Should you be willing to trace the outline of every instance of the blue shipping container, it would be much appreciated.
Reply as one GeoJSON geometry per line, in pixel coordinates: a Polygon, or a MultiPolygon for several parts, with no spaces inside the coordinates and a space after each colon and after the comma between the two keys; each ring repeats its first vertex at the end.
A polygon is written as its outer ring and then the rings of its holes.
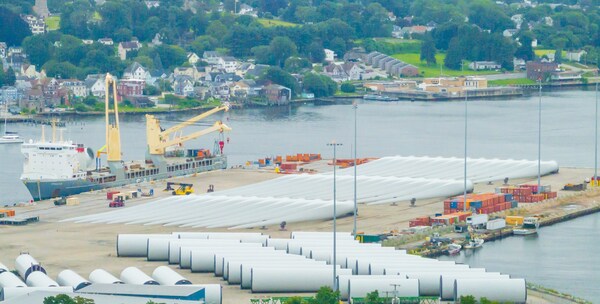
{"type": "Polygon", "coordinates": [[[451,201],[450,204],[450,208],[452,209],[456,209],[457,207],[457,201],[451,201]]]}
{"type": "Polygon", "coordinates": [[[513,199],[513,194],[507,193],[504,194],[505,198],[505,201],[508,202],[512,201],[513,199]]]}
{"type": "Polygon", "coordinates": [[[482,206],[482,201],[473,201],[470,203],[470,207],[479,208],[483,207],[482,206]]]}

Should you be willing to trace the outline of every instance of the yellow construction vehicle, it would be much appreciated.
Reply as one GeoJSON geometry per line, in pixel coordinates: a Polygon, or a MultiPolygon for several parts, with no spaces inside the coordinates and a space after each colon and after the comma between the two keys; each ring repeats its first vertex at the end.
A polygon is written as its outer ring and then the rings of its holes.
{"type": "Polygon", "coordinates": [[[184,183],[172,182],[167,182],[167,185],[164,191],[172,191],[172,195],[189,195],[193,193],[194,193],[193,186],[193,184],[184,183]],[[176,189],[175,189],[171,186],[180,186],[176,189]]]}
{"type": "Polygon", "coordinates": [[[160,125],[160,121],[153,115],[146,115],[146,125],[148,149],[150,154],[155,155],[164,155],[166,148],[182,144],[185,142],[216,131],[222,132],[232,130],[220,121],[215,122],[212,126],[206,129],[198,131],[188,135],[182,136],[171,136],[172,134],[181,130],[185,127],[189,126],[198,121],[222,110],[228,111],[230,105],[226,104],[203,113],[173,127],[163,130],[160,125]]]}

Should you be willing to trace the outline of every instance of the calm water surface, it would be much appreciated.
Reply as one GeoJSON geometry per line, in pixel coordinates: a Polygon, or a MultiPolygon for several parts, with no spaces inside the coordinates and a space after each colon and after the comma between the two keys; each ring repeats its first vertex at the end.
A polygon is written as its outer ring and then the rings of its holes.
{"type": "Polygon", "coordinates": [[[530,282],[542,285],[549,288],[575,295],[596,303],[600,303],[600,265],[597,260],[600,247],[596,240],[600,239],[600,213],[597,213],[547,227],[540,228],[537,236],[517,237],[512,237],[487,243],[481,248],[475,251],[461,252],[459,256],[451,257],[446,256],[438,259],[443,260],[455,260],[460,263],[465,263],[475,267],[484,267],[490,271],[507,273],[514,277],[526,278],[530,282]]]}
{"type": "MultiPolygon", "coordinates": [[[[563,291],[570,292],[600,303],[598,264],[593,260],[600,251],[598,243],[598,214],[543,229],[538,238],[512,238],[488,244],[472,256],[460,256],[465,262],[518,276],[523,276],[532,281],[563,291]]],[[[344,144],[338,151],[338,157],[350,157],[353,141],[354,112],[350,104],[333,105],[304,105],[265,109],[239,109],[216,115],[206,125],[220,119],[233,128],[225,149],[231,166],[267,156],[301,153],[319,153],[331,158],[332,152],[325,144],[333,139],[344,144]]],[[[358,156],[421,155],[463,157],[464,141],[464,102],[400,102],[384,103],[359,101],[358,118],[358,156]]],[[[469,157],[537,159],[537,120],[538,96],[532,96],[506,100],[469,100],[468,105],[469,157]]],[[[594,91],[556,91],[543,94],[542,160],[557,160],[561,166],[594,167],[594,91]]],[[[19,180],[23,159],[17,145],[0,145],[0,202],[11,202],[30,199],[29,194],[19,180]]],[[[143,115],[121,115],[123,159],[130,160],[143,158],[145,151],[145,120],[143,115]]],[[[65,138],[84,143],[96,150],[104,144],[104,123],[102,117],[77,117],[77,122],[69,123],[64,133],[65,138]]],[[[10,131],[17,131],[25,138],[39,138],[41,128],[22,124],[9,125],[10,131]]],[[[164,126],[171,126],[190,117],[193,113],[159,115],[164,126]]],[[[208,135],[187,145],[213,148],[215,135],[208,135]]]]}

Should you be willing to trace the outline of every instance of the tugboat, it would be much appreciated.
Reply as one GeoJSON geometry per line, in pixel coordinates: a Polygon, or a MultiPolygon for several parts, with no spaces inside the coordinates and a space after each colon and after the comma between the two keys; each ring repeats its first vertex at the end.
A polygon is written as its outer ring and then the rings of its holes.
{"type": "Polygon", "coordinates": [[[470,239],[468,243],[464,246],[464,249],[474,249],[481,248],[484,242],[484,240],[479,238],[472,238],[474,239],[470,239]]]}
{"type": "Polygon", "coordinates": [[[220,121],[208,128],[185,135],[174,136],[183,128],[219,111],[229,109],[228,104],[215,108],[168,129],[162,128],[158,119],[151,115],[146,115],[147,152],[145,160],[125,162],[121,157],[121,147],[116,80],[107,73],[105,95],[106,144],[95,153],[84,145],[63,140],[62,133],[59,140],[56,139],[56,123],[52,124],[52,141],[46,141],[43,126],[41,141],[31,141],[22,145],[21,150],[25,157],[24,170],[21,179],[31,194],[35,201],[78,194],[84,192],[160,179],[164,179],[174,176],[190,175],[195,173],[226,168],[228,160],[222,152],[224,144],[223,132],[232,130],[220,121]],[[220,137],[213,151],[206,149],[183,149],[183,143],[213,132],[219,132],[220,137]],[[109,115],[109,98],[111,84],[113,88],[114,116],[109,115]],[[106,154],[107,166],[102,166],[101,154],[106,154]]]}
{"type": "Polygon", "coordinates": [[[524,235],[522,236],[537,234],[537,230],[539,227],[539,221],[537,217],[528,217],[524,218],[522,227],[520,228],[513,229],[513,234],[516,235],[524,235]]]}

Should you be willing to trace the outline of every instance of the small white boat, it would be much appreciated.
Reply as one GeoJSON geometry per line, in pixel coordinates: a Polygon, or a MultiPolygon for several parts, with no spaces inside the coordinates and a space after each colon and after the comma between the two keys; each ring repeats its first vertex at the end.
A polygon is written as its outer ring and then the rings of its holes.
{"type": "Polygon", "coordinates": [[[452,243],[452,244],[449,245],[447,250],[448,254],[453,255],[458,254],[460,251],[462,247],[461,245],[452,243]]]}
{"type": "Polygon", "coordinates": [[[10,144],[23,143],[23,139],[18,135],[15,133],[6,132],[1,138],[0,136],[0,144],[10,144]]]}
{"type": "Polygon", "coordinates": [[[520,228],[516,228],[518,229],[513,229],[513,235],[523,235],[523,236],[536,234],[537,232],[537,230],[535,229],[530,229],[520,228]]]}
{"type": "Polygon", "coordinates": [[[468,244],[464,246],[464,249],[476,249],[482,247],[484,240],[483,239],[475,238],[476,239],[471,239],[468,244]]]}

